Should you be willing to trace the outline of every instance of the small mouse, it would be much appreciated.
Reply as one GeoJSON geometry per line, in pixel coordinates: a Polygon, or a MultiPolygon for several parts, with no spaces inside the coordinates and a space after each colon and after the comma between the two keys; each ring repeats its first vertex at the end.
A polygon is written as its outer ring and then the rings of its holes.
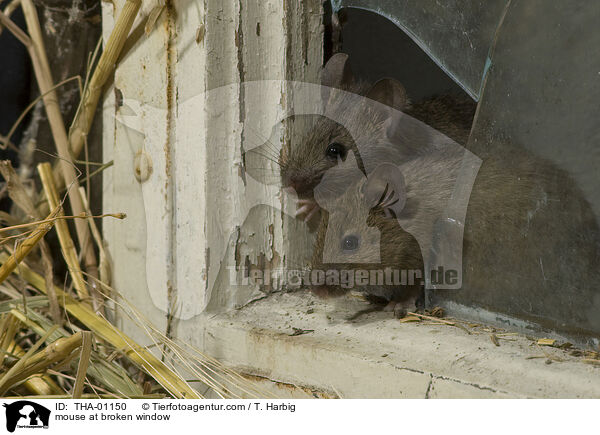
{"type": "MultiPolygon", "coordinates": [[[[317,234],[311,265],[312,269],[325,271],[325,275],[334,271],[338,274],[360,271],[364,274],[368,273],[370,281],[365,285],[357,285],[350,288],[365,292],[372,301],[386,301],[383,311],[393,311],[396,317],[403,317],[409,309],[414,309],[419,301],[422,307],[425,277],[423,249],[429,249],[436,219],[443,211],[453,192],[453,186],[461,167],[463,149],[457,145],[423,155],[398,165],[388,162],[381,163],[367,175],[360,171],[353,156],[349,156],[344,162],[326,172],[321,182],[315,189],[315,199],[323,211],[317,234]],[[444,172],[445,177],[437,174],[438,170],[444,172]]],[[[320,285],[311,290],[319,296],[325,297],[342,295],[350,286],[332,285],[320,285]]]]}
{"type": "Polygon", "coordinates": [[[388,78],[381,79],[372,86],[354,79],[346,54],[337,53],[327,62],[322,73],[324,116],[303,117],[305,135],[286,145],[281,153],[279,161],[283,188],[293,188],[299,199],[298,215],[305,215],[305,221],[309,220],[319,211],[314,199],[313,191],[325,172],[345,159],[350,152],[354,155],[361,170],[366,173],[383,161],[405,161],[423,154],[436,145],[428,133],[415,118],[422,121],[452,139],[464,144],[468,137],[476,106],[474,102],[467,97],[462,98],[449,95],[433,97],[415,104],[410,103],[404,88],[398,81],[388,78]]]}
{"type": "MultiPolygon", "coordinates": [[[[462,241],[462,288],[458,290],[440,290],[455,301],[476,304],[492,311],[501,312],[531,320],[545,327],[560,329],[568,323],[597,336],[600,330],[600,290],[597,285],[600,271],[600,232],[591,207],[576,184],[568,174],[551,163],[516,146],[497,144],[498,153],[491,154],[483,161],[471,189],[465,221],[453,223],[465,226],[462,241]]],[[[324,210],[317,234],[312,263],[314,270],[381,269],[423,270],[423,259],[433,245],[425,246],[439,223],[435,218],[452,197],[461,160],[459,147],[440,149],[399,164],[382,163],[366,176],[353,168],[351,158],[346,168],[335,168],[327,172],[315,190],[315,198],[324,210]],[[343,173],[344,183],[335,183],[343,173]],[[352,173],[353,181],[348,183],[348,175],[352,173]]],[[[423,286],[409,285],[370,285],[362,291],[385,298],[398,316],[414,305],[423,286]]],[[[317,291],[325,295],[336,295],[349,290],[338,285],[322,285],[317,291]]]]}

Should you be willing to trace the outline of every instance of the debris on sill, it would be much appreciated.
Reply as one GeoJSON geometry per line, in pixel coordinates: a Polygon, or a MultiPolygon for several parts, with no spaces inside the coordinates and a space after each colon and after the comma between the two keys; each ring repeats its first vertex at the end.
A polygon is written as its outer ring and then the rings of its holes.
{"type": "MultiPolygon", "coordinates": [[[[515,332],[507,332],[499,328],[468,322],[453,318],[449,320],[441,318],[445,316],[444,310],[440,307],[435,307],[430,310],[424,310],[424,314],[412,312],[408,312],[406,316],[398,321],[401,323],[419,323],[425,325],[437,325],[457,327],[470,334],[478,335],[482,333],[488,333],[491,341],[496,347],[500,347],[500,340],[512,341],[516,341],[519,334],[515,332]]],[[[574,357],[583,363],[598,367],[600,367],[600,352],[577,349],[569,342],[559,343],[559,340],[548,338],[537,338],[529,336],[522,336],[530,341],[532,345],[537,345],[544,354],[525,357],[528,359],[544,359],[546,364],[550,364],[554,362],[565,362],[567,356],[574,357]],[[553,348],[564,353],[565,359],[550,353],[543,348],[553,348]]]]}
{"type": "Polygon", "coordinates": [[[314,330],[312,329],[304,329],[293,327],[293,332],[290,334],[287,335],[292,336],[297,336],[306,334],[314,332],[314,330]]]}

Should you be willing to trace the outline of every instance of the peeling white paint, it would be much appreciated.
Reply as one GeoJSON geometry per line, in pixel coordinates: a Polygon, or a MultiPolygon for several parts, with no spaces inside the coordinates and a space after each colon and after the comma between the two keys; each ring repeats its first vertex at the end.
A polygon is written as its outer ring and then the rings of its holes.
{"type": "MultiPolygon", "coordinates": [[[[282,199],[277,185],[260,184],[245,173],[242,151],[269,138],[279,147],[286,136],[282,128],[271,129],[285,114],[288,102],[281,98],[288,93],[285,80],[291,78],[316,82],[322,59],[320,3],[314,0],[286,5],[276,1],[249,4],[233,2],[180,0],[167,5],[148,37],[142,36],[124,57],[117,69],[114,85],[123,96],[122,106],[115,108],[113,92],[109,92],[104,105],[104,138],[105,160],[116,160],[105,176],[105,209],[128,212],[127,221],[106,225],[105,234],[115,261],[115,287],[121,291],[157,324],[168,311],[174,299],[177,319],[191,319],[209,308],[218,311],[239,306],[261,295],[257,288],[241,289],[230,287],[227,267],[240,263],[282,262],[293,245],[295,254],[307,256],[309,244],[290,237],[281,217],[282,199]],[[152,160],[153,169],[148,179],[140,183],[135,177],[133,160],[141,150],[152,160]],[[266,79],[275,80],[262,87],[239,85],[266,79]],[[196,43],[197,29],[204,26],[204,37],[201,44],[196,43]]],[[[103,4],[104,32],[106,38],[124,1],[117,1],[114,14],[111,4],[103,4]]],[[[151,12],[152,4],[146,4],[134,28],[151,12]]]]}

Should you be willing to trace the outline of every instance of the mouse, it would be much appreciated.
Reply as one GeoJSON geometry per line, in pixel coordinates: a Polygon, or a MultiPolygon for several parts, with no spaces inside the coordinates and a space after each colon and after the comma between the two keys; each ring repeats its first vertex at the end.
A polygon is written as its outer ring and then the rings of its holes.
{"type": "Polygon", "coordinates": [[[421,121],[459,143],[466,143],[477,106],[471,98],[451,95],[434,96],[413,104],[401,83],[391,78],[384,78],[371,85],[355,79],[352,73],[347,54],[337,53],[329,59],[322,71],[322,85],[323,115],[289,117],[288,122],[298,122],[298,118],[302,118],[304,134],[284,146],[279,159],[282,187],[296,193],[298,200],[297,215],[309,222],[320,209],[314,200],[313,191],[325,172],[344,160],[352,153],[364,173],[385,161],[407,161],[426,152],[437,145],[426,129],[422,128],[421,121]]]}
{"type": "MultiPolygon", "coordinates": [[[[460,303],[477,305],[491,311],[514,315],[552,329],[576,327],[596,337],[600,329],[600,292],[597,286],[600,262],[600,236],[595,214],[576,183],[569,174],[552,163],[518,146],[507,144],[495,144],[496,152],[490,152],[482,162],[471,186],[464,221],[449,223],[463,229],[462,239],[453,243],[462,243],[462,283],[458,290],[434,290],[460,303]]],[[[397,269],[419,271],[425,278],[424,259],[437,248],[431,236],[439,228],[441,211],[450,203],[460,170],[462,147],[444,147],[400,163],[383,162],[366,176],[352,160],[328,171],[315,189],[315,198],[323,210],[312,258],[312,269],[328,271],[397,269]]],[[[399,316],[414,307],[423,291],[425,280],[416,283],[369,283],[364,286],[343,286],[334,282],[318,285],[315,292],[320,296],[337,296],[353,289],[385,299],[384,307],[399,316]]]]}
{"type": "Polygon", "coordinates": [[[332,281],[315,284],[310,290],[318,296],[325,298],[339,296],[350,290],[362,291],[375,308],[361,311],[357,315],[377,309],[393,312],[395,317],[400,318],[405,316],[408,310],[423,308],[423,292],[425,283],[423,250],[430,246],[436,218],[443,210],[443,204],[449,200],[457,174],[461,170],[462,151],[459,146],[446,150],[433,152],[398,165],[388,162],[380,163],[370,174],[365,174],[359,169],[354,156],[350,156],[343,162],[325,173],[320,184],[315,187],[315,199],[322,211],[311,263],[312,271],[323,271],[323,275],[344,278],[345,283],[332,281]],[[432,169],[443,164],[446,177],[432,176],[432,169]],[[356,274],[369,277],[359,282],[356,274]],[[353,278],[348,286],[348,274],[353,278]],[[422,197],[427,197],[422,201],[417,201],[422,197]]]}

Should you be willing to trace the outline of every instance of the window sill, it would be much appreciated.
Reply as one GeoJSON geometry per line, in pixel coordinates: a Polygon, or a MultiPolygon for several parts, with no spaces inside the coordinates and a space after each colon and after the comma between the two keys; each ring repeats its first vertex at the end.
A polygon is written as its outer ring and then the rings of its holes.
{"type": "Polygon", "coordinates": [[[403,323],[382,312],[367,314],[350,323],[346,318],[365,306],[365,302],[350,297],[325,301],[300,293],[277,293],[230,313],[204,319],[203,347],[208,353],[240,371],[279,383],[291,384],[313,392],[317,395],[351,398],[600,398],[600,367],[588,364],[560,349],[548,347],[541,348],[521,334],[499,337],[499,347],[493,343],[488,332],[479,328],[468,328],[472,334],[454,326],[420,323],[403,323]],[[313,331],[291,336],[296,330],[313,331]]]}

